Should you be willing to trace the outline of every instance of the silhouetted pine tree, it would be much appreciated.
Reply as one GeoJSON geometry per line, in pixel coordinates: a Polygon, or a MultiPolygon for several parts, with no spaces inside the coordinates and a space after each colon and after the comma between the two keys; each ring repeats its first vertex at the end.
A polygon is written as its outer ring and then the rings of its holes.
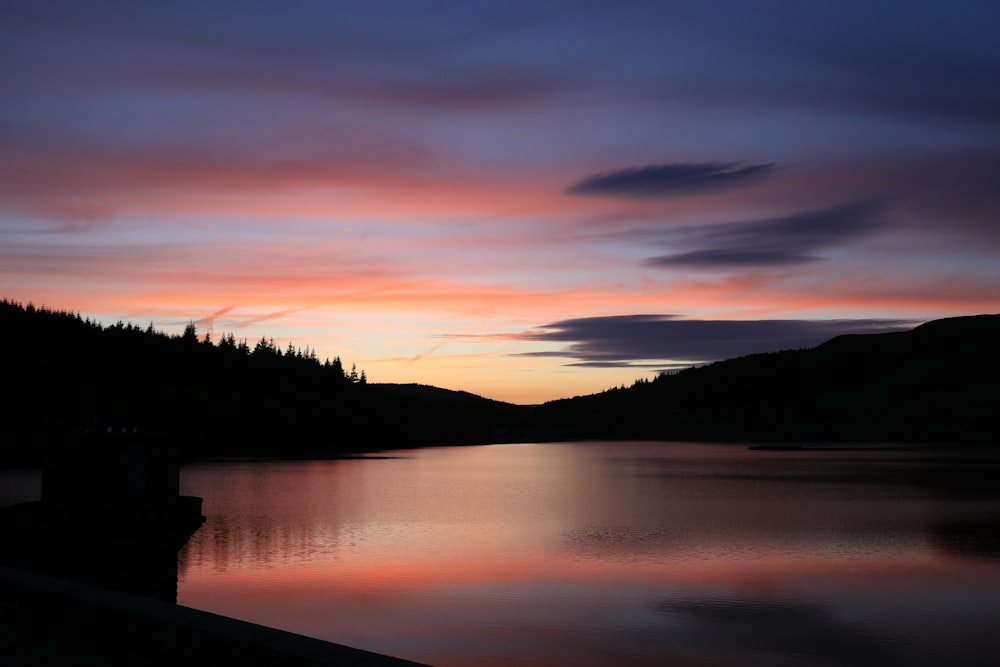
{"type": "Polygon", "coordinates": [[[357,410],[340,362],[319,364],[312,349],[291,348],[283,355],[272,339],[264,336],[254,349],[231,334],[222,335],[217,346],[209,338],[199,341],[193,320],[178,337],[156,332],[151,321],[146,329],[119,321],[107,327],[76,314],[4,300],[0,302],[0,349],[7,351],[2,370],[11,397],[0,403],[0,427],[5,431],[0,443],[0,461],[20,458],[38,460],[46,440],[123,427],[182,440],[191,453],[296,453],[306,449],[330,453],[347,446],[348,439],[330,436],[330,419],[347,421],[357,410]]]}

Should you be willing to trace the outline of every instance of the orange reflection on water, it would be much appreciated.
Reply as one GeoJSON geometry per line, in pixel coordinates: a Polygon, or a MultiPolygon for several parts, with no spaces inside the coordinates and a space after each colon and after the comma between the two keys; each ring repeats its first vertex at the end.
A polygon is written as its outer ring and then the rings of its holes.
{"type": "Polygon", "coordinates": [[[954,503],[920,485],[927,470],[883,456],[831,455],[826,461],[796,453],[753,453],[734,447],[596,443],[422,450],[380,460],[239,464],[189,471],[187,492],[203,492],[209,521],[182,552],[179,603],[360,647],[439,665],[680,663],[741,664],[747,650],[781,663],[787,651],[839,655],[848,663],[859,655],[876,656],[886,664],[913,664],[914,656],[937,656],[958,640],[989,656],[994,639],[974,621],[1000,612],[1000,570],[995,559],[971,557],[961,542],[944,540],[945,519],[975,506],[954,503]],[[788,633],[815,638],[817,648],[799,645],[788,633]]]}

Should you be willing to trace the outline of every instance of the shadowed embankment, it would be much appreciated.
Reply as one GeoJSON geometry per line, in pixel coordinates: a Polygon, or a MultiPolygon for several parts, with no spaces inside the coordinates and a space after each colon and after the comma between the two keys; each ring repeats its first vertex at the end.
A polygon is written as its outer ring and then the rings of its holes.
{"type": "Polygon", "coordinates": [[[78,583],[0,567],[0,652],[6,665],[102,665],[127,664],[156,666],[236,664],[249,667],[269,665],[331,667],[416,667],[415,663],[298,635],[189,608],[78,583]]]}

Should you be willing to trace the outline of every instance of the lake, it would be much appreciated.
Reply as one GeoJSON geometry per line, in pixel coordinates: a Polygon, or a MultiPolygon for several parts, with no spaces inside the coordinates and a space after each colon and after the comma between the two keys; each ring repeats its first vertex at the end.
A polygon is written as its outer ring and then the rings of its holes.
{"type": "Polygon", "coordinates": [[[1000,468],[997,455],[955,451],[758,451],[744,446],[681,443],[589,442],[419,449],[336,461],[228,461],[189,465],[182,471],[182,493],[202,496],[208,521],[180,552],[177,603],[336,642],[444,667],[476,665],[881,665],[1000,664],[1000,468]]]}

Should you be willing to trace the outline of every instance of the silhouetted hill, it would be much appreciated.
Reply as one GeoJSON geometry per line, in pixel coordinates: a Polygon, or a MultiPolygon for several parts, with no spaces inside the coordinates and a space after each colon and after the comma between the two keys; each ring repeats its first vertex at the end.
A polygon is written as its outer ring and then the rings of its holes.
{"type": "Polygon", "coordinates": [[[366,398],[370,403],[370,409],[378,410],[380,406],[393,406],[388,420],[378,420],[382,435],[393,441],[424,445],[446,445],[506,441],[511,438],[517,426],[524,423],[529,408],[484,398],[464,391],[456,391],[418,384],[369,384],[365,389],[366,398]]]}
{"type": "Polygon", "coordinates": [[[772,441],[823,441],[1000,442],[999,413],[1000,399],[1000,314],[934,320],[907,332],[839,336],[815,348],[752,355],[685,370],[626,388],[548,403],[538,409],[534,424],[541,438],[614,438],[725,439],[772,441]]]}
{"type": "Polygon", "coordinates": [[[199,339],[192,325],[179,337],[122,323],[106,327],[73,314],[2,301],[0,305],[0,343],[4,352],[4,380],[9,397],[0,404],[3,434],[3,462],[38,462],[48,441],[108,432],[165,437],[180,442],[188,455],[334,456],[342,453],[433,444],[488,443],[511,406],[457,392],[426,388],[367,385],[363,372],[345,371],[338,357],[321,363],[310,350],[279,349],[266,338],[252,345],[225,335],[217,343],[199,339]]]}
{"type": "Polygon", "coordinates": [[[511,405],[462,392],[415,384],[369,384],[363,372],[345,371],[339,358],[320,362],[310,350],[280,349],[264,338],[253,346],[225,335],[217,342],[199,340],[192,325],[179,337],[120,323],[106,327],[74,315],[0,300],[0,334],[7,399],[1,403],[3,463],[38,462],[48,441],[125,430],[141,438],[147,434],[178,441],[188,455],[323,457],[382,449],[511,441],[614,438],[786,441],[1000,442],[997,409],[1000,404],[1000,314],[936,320],[902,333],[839,336],[815,348],[752,355],[689,369],[625,388],[528,407],[511,405]]]}

